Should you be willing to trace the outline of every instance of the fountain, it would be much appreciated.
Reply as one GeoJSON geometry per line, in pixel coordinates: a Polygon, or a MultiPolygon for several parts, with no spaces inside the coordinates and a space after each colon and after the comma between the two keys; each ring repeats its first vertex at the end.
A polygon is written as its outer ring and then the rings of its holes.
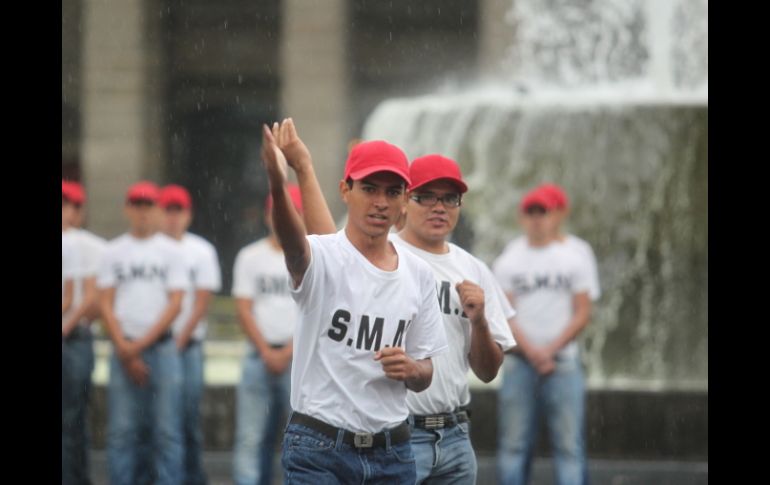
{"type": "Polygon", "coordinates": [[[402,147],[410,158],[437,151],[458,160],[470,187],[464,203],[460,240],[467,241],[473,253],[490,263],[510,239],[521,233],[516,221],[516,204],[525,191],[545,180],[564,185],[574,205],[567,229],[591,242],[598,260],[603,296],[595,305],[593,320],[581,337],[589,388],[610,390],[683,391],[708,392],[708,39],[708,5],[706,0],[613,0],[569,1],[515,0],[507,18],[515,28],[515,36],[504,62],[507,80],[455,92],[384,101],[365,122],[364,139],[383,138],[402,147]]]}

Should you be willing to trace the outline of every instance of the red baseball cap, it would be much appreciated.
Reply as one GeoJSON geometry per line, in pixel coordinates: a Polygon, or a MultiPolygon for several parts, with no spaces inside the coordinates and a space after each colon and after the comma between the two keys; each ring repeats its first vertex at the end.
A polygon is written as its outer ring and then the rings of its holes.
{"type": "Polygon", "coordinates": [[[80,185],[74,182],[70,181],[62,180],[62,197],[67,199],[70,202],[74,204],[82,204],[85,199],[85,194],[80,185]]]}
{"type": "MultiPolygon", "coordinates": [[[[292,201],[295,208],[301,213],[303,212],[302,198],[299,186],[295,184],[287,183],[287,188],[292,201]]],[[[271,211],[273,206],[273,198],[271,193],[266,199],[265,206],[265,211],[271,211]]]]}
{"type": "Polygon", "coordinates": [[[431,154],[414,159],[409,168],[411,183],[409,190],[414,190],[432,181],[445,179],[451,181],[459,188],[461,193],[465,193],[469,189],[462,179],[462,175],[458,164],[453,160],[438,154],[431,154]]]}
{"type": "Polygon", "coordinates": [[[164,208],[165,208],[171,205],[176,205],[180,206],[184,209],[188,209],[191,208],[191,197],[188,191],[182,186],[174,184],[170,184],[162,188],[159,195],[159,205],[164,208]]]}
{"type": "Polygon", "coordinates": [[[158,188],[154,183],[146,181],[139,181],[128,188],[126,195],[126,201],[145,200],[152,201],[153,203],[157,203],[159,198],[160,192],[158,188]]]}
{"type": "Polygon", "coordinates": [[[406,185],[410,184],[409,168],[408,159],[402,150],[396,146],[381,140],[360,142],[351,149],[345,165],[344,179],[360,180],[373,173],[385,171],[394,173],[406,181],[406,185]]]}
{"type": "Polygon", "coordinates": [[[529,207],[537,205],[544,207],[547,211],[556,208],[554,197],[546,191],[541,190],[539,187],[532,190],[525,194],[521,201],[520,205],[521,211],[526,211],[529,207]]]}
{"type": "Polygon", "coordinates": [[[561,209],[566,209],[569,204],[569,200],[563,188],[556,184],[552,183],[542,183],[538,188],[543,191],[550,195],[553,199],[555,204],[554,208],[561,209]]]}

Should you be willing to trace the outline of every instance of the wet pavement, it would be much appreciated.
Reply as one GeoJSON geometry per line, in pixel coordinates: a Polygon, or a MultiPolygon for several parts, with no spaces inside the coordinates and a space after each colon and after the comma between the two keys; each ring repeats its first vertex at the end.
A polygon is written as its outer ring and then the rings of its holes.
{"type": "MultiPolygon", "coordinates": [[[[708,485],[708,462],[621,460],[610,460],[592,459],[588,461],[591,485],[708,485]]],[[[204,454],[204,465],[209,477],[209,485],[232,485],[231,473],[232,453],[225,451],[209,451],[204,454]]],[[[548,458],[536,458],[533,467],[533,475],[531,485],[554,485],[552,460],[548,458]]],[[[91,455],[93,485],[108,485],[106,454],[104,450],[94,450],[91,455]]],[[[495,471],[494,456],[479,454],[478,459],[478,485],[495,484],[495,471]]],[[[280,463],[275,463],[278,476],[274,477],[274,485],[282,484],[280,473],[280,463]]]]}

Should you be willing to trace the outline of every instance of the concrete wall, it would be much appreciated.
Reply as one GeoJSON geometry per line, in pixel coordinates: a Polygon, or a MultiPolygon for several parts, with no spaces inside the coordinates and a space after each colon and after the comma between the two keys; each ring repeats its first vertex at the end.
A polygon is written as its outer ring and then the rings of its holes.
{"type": "MultiPolygon", "coordinates": [[[[693,460],[708,461],[708,394],[703,392],[655,392],[590,390],[587,396],[587,446],[589,458],[622,459],[693,460]]],[[[234,412],[235,392],[234,386],[211,386],[206,388],[201,408],[205,448],[209,450],[232,450],[235,422],[234,412]]],[[[472,417],[471,436],[476,452],[494,455],[497,441],[497,406],[496,391],[472,391],[472,417]]],[[[99,449],[105,448],[106,390],[105,386],[96,386],[90,411],[93,447],[99,449]]],[[[536,453],[539,457],[550,453],[545,434],[541,433],[536,453]]]]}

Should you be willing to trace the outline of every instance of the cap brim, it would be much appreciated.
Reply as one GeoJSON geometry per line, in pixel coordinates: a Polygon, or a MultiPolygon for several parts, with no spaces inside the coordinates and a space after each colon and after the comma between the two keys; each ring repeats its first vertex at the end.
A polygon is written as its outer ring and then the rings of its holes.
{"type": "Polygon", "coordinates": [[[415,190],[429,183],[440,180],[445,180],[450,182],[456,185],[460,189],[461,193],[467,192],[468,188],[466,184],[461,180],[457,178],[449,176],[442,176],[423,181],[419,184],[409,188],[410,191],[415,190]]]}
{"type": "Polygon", "coordinates": [[[378,172],[388,172],[393,173],[406,181],[407,187],[410,183],[410,179],[408,173],[402,170],[397,169],[390,165],[380,165],[378,166],[372,166],[350,173],[349,177],[354,180],[359,180],[378,172]]]}

